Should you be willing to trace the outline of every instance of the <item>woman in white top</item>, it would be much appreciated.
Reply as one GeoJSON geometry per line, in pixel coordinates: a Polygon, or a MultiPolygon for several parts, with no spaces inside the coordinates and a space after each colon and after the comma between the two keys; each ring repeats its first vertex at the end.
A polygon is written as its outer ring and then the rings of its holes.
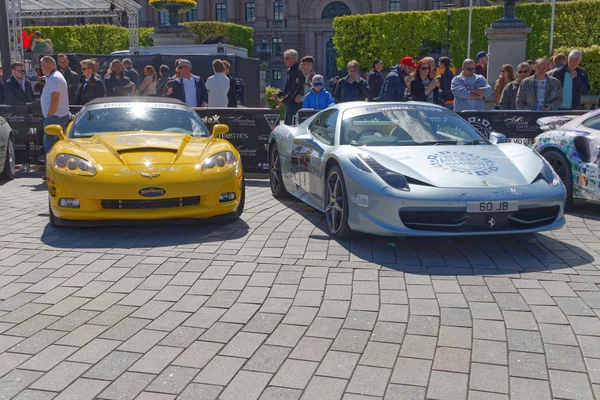
{"type": "Polygon", "coordinates": [[[144,68],[144,73],[145,77],[140,87],[140,91],[142,96],[156,96],[157,75],[153,67],[149,65],[144,68]]]}

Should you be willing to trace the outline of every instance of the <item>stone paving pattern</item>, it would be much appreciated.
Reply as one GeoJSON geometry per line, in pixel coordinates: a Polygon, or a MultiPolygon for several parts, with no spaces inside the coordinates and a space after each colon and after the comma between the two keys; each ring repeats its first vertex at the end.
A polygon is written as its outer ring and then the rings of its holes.
{"type": "Polygon", "coordinates": [[[87,229],[53,228],[47,224],[47,196],[39,174],[28,174],[0,188],[0,399],[95,399],[188,400],[315,399],[319,400],[416,399],[600,399],[600,207],[582,206],[567,216],[567,226],[559,231],[535,235],[432,239],[395,239],[365,236],[346,242],[332,241],[323,231],[323,215],[297,201],[272,199],[267,181],[248,181],[247,209],[240,221],[223,225],[87,229]]]}

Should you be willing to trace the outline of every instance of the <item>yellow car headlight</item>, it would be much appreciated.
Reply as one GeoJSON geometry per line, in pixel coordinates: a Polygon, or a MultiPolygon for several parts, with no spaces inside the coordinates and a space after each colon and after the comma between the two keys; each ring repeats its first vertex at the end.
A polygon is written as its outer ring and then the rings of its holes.
{"type": "Polygon", "coordinates": [[[201,170],[203,172],[209,169],[222,169],[220,168],[229,169],[237,167],[237,161],[233,153],[229,151],[225,151],[223,152],[217,153],[210,157],[205,160],[202,165],[201,170]]]}
{"type": "Polygon", "coordinates": [[[61,173],[77,175],[90,176],[96,176],[96,170],[94,166],[88,161],[80,157],[69,154],[62,153],[57,155],[54,161],[54,168],[57,172],[61,173]]]}

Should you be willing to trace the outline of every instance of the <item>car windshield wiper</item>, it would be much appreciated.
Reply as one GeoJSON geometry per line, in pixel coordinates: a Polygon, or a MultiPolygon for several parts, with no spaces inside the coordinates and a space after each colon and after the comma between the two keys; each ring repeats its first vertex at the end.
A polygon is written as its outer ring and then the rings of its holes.
{"type": "Polygon", "coordinates": [[[486,141],[482,139],[478,139],[476,140],[466,141],[460,144],[465,145],[473,145],[482,144],[486,144],[486,141]]]}
{"type": "Polygon", "coordinates": [[[432,141],[416,142],[412,145],[424,146],[429,145],[434,145],[451,144],[455,144],[459,143],[455,140],[440,140],[438,141],[432,141]]]}

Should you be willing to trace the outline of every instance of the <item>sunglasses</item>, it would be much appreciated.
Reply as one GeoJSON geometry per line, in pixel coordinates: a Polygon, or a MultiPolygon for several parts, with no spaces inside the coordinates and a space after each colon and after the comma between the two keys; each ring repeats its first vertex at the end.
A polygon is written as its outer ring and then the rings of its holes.
{"type": "Polygon", "coordinates": [[[317,87],[318,86],[323,86],[323,83],[313,83],[313,86],[317,87]]]}
{"type": "Polygon", "coordinates": [[[84,71],[91,69],[90,67],[82,67],[81,70],[84,71]]]}
{"type": "Polygon", "coordinates": [[[475,71],[475,68],[465,68],[466,71],[470,72],[475,71]]]}
{"type": "Polygon", "coordinates": [[[19,73],[23,73],[26,71],[24,70],[16,70],[16,68],[14,71],[19,73]]]}
{"type": "Polygon", "coordinates": [[[420,69],[424,71],[426,70],[430,70],[430,67],[421,67],[420,69]]]}
{"type": "Polygon", "coordinates": [[[530,73],[529,72],[528,70],[527,70],[522,70],[517,72],[520,74],[530,73]]]}

